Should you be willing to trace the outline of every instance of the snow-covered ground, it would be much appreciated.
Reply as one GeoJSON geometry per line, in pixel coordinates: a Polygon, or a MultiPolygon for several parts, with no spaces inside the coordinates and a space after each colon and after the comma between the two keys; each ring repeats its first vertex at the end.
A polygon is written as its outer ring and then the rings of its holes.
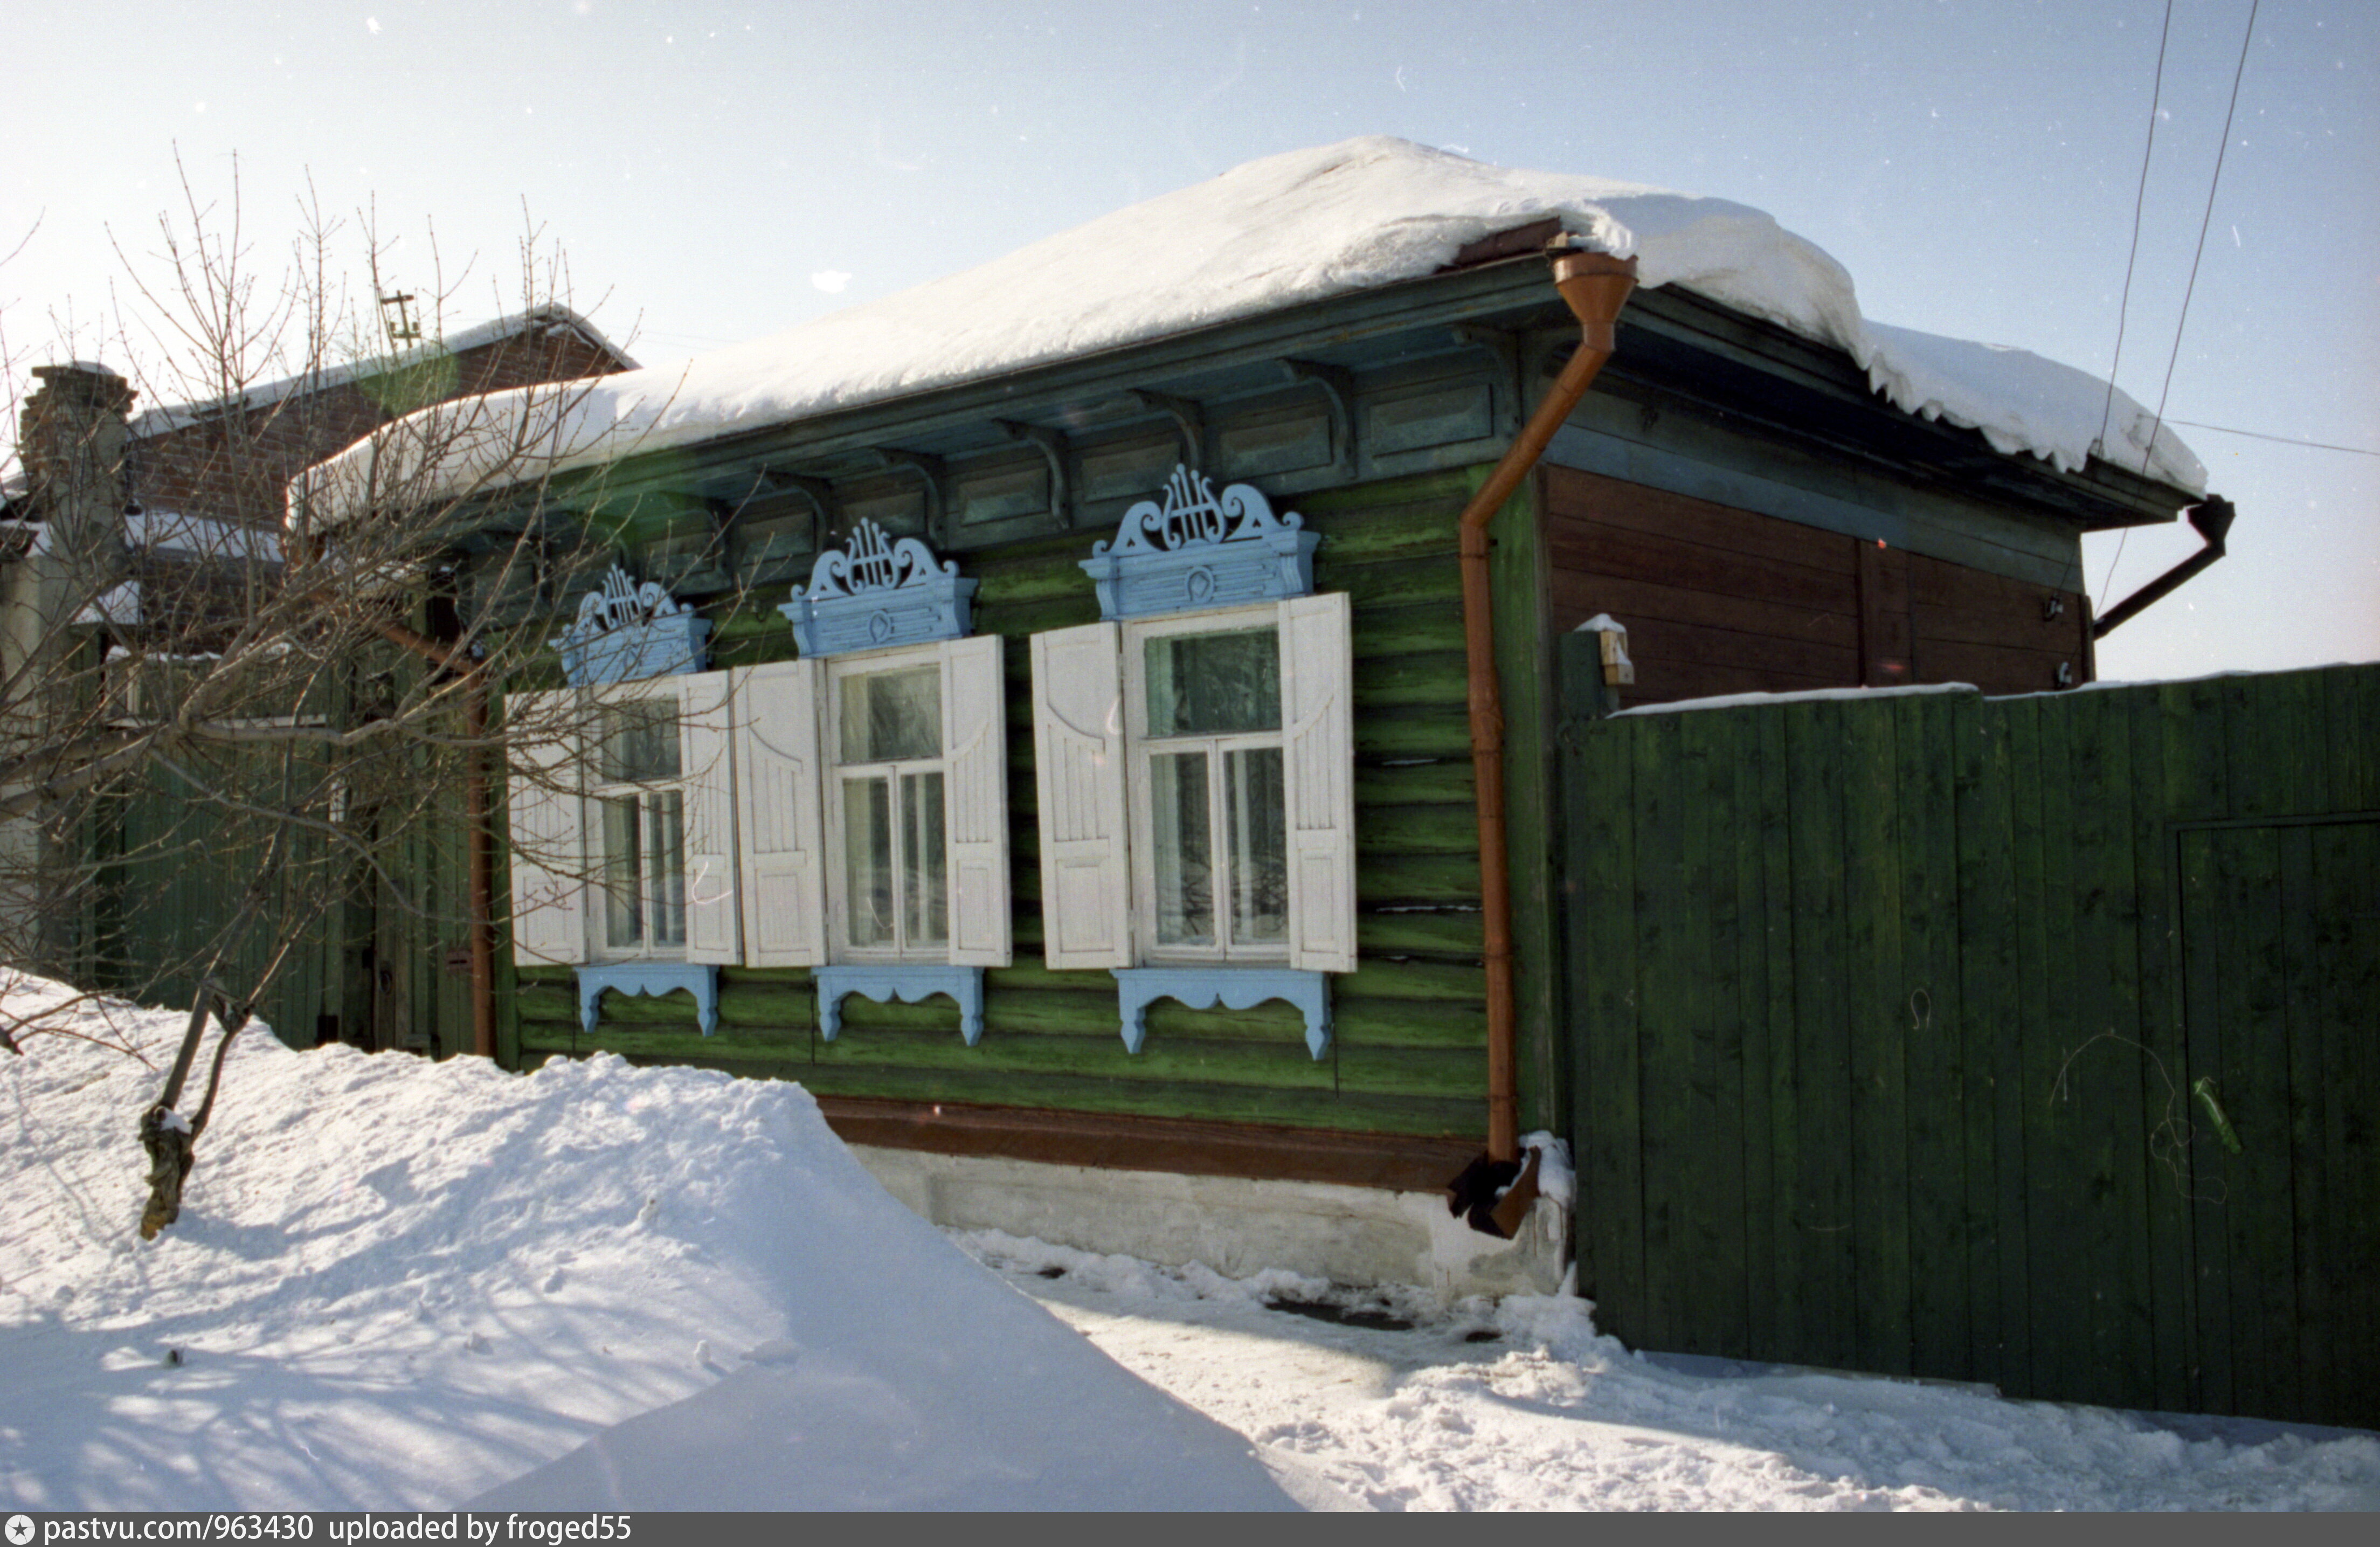
{"type": "Polygon", "coordinates": [[[1449,1306],[1272,1273],[1241,1281],[988,1235],[947,1239],[899,1208],[849,1157],[797,1087],[594,1059],[518,1078],[473,1061],[285,1050],[259,1029],[242,1034],[178,1224],[148,1247],[133,1232],[145,1186],[135,1128],[183,1017],[89,1004],[61,1012],[62,990],[19,979],[0,998],[8,1023],[56,1025],[0,1063],[0,1503],[13,1508],[540,1506],[720,1507],[1901,1508],[2380,1508],[2380,1436],[2246,1424],[2177,1424],[1906,1383],[1778,1372],[1716,1375],[1636,1357],[1595,1332],[1584,1301],[1548,1297],[1449,1306]]]}
{"type": "Polygon", "coordinates": [[[1636,1355],[1595,1331],[1586,1301],[1541,1296],[1439,1307],[1420,1295],[1346,1291],[1281,1272],[1238,1282],[984,1233],[957,1238],[1132,1370],[1281,1454],[1277,1470],[1305,1469],[1308,1502],[1323,1488],[1354,1509],[2107,1510],[2380,1509],[2380,1435],[2244,1420],[2167,1419],[2085,1407],[2005,1401],[1973,1388],[1636,1355]],[[1353,1322],[1315,1319],[1325,1305],[1353,1322]]]}

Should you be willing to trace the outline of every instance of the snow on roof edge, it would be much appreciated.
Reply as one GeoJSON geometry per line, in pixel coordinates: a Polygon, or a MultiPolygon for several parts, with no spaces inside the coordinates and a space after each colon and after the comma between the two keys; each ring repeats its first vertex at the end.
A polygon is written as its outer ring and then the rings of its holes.
{"type": "Polygon", "coordinates": [[[1861,314],[1851,275],[1829,255],[1752,207],[1611,181],[1500,167],[1378,135],[1250,162],[1199,184],[1126,207],[970,269],[755,340],[697,356],[675,372],[631,371],[562,393],[550,384],[468,400],[475,425],[459,450],[425,462],[420,448],[443,437],[391,427],[317,467],[291,486],[330,525],[349,518],[395,474],[442,497],[514,484],[562,470],[916,395],[1431,275],[1467,243],[1551,215],[1592,247],[1637,259],[1642,287],[1675,285],[1849,354],[1878,393],[1906,412],[1979,431],[1998,452],[2036,456],[2070,474],[2097,456],[2189,494],[2204,491],[2205,469],[2180,439],[2132,398],[2089,373],[2029,353],[1872,323],[1861,314]],[[499,450],[540,445],[534,458],[499,450]]]}

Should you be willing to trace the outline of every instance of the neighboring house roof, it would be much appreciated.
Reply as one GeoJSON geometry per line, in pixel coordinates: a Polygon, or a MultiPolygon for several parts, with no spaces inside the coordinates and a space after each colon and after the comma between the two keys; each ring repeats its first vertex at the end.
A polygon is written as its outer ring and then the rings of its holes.
{"type": "MultiPolygon", "coordinates": [[[[1468,244],[1549,215],[1592,248],[1637,257],[1642,286],[1678,286],[1848,353],[1879,393],[1906,411],[1980,431],[1998,452],[2032,454],[2075,472],[2095,453],[2185,493],[2204,490],[2205,470],[2190,449],[2124,393],[2113,394],[2106,452],[2095,446],[2109,390],[2104,380],[2023,351],[1949,339],[1864,320],[1849,274],[1827,253],[1749,206],[1576,176],[1510,170],[1382,136],[1253,161],[1204,183],[1136,204],[971,270],[673,367],[470,401],[471,423],[459,433],[380,432],[307,475],[317,518],[336,522],[361,506],[375,456],[381,487],[414,478],[424,444],[442,448],[421,492],[448,496],[1139,344],[1348,293],[1422,278],[1444,267],[1468,244]],[[524,444],[552,448],[531,462],[517,456],[524,444]]],[[[439,408],[451,431],[461,402],[439,408]]]]}
{"type": "MultiPolygon", "coordinates": [[[[352,384],[365,384],[528,335],[544,337],[568,333],[626,371],[638,370],[638,362],[586,318],[566,307],[550,304],[475,324],[410,349],[252,384],[237,396],[239,405],[251,410],[352,384]]],[[[136,443],[154,442],[220,417],[234,401],[228,396],[159,406],[129,418],[127,428],[136,443]]],[[[0,473],[0,516],[13,518],[25,514],[14,507],[30,491],[29,478],[20,463],[0,473]]],[[[66,367],[123,379],[120,372],[103,363],[77,360],[61,363],[66,367]]]]}
{"type": "MultiPolygon", "coordinates": [[[[135,554],[176,560],[213,560],[218,562],[278,564],[282,556],[278,532],[164,510],[132,510],[123,515],[125,545],[135,554]]],[[[0,520],[0,543],[21,553],[45,554],[53,551],[54,530],[45,521],[0,520]]]]}
{"type": "MultiPolygon", "coordinates": [[[[403,372],[442,357],[458,355],[522,335],[570,331],[617,361],[623,370],[637,371],[638,363],[583,316],[562,305],[547,305],[476,324],[403,351],[337,365],[247,387],[237,396],[241,404],[251,410],[297,396],[403,372]]],[[[233,399],[220,398],[155,407],[131,419],[129,428],[135,438],[148,438],[204,420],[224,411],[233,399]]]]}

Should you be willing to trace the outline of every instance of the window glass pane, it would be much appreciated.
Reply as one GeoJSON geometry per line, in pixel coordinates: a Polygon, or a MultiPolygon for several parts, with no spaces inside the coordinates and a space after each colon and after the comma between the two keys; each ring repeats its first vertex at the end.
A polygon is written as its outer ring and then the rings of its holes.
{"type": "Polygon", "coordinates": [[[845,855],[845,898],[849,944],[856,947],[888,946],[896,944],[892,847],[892,816],[888,779],[845,779],[843,784],[845,855]]]}
{"type": "Polygon", "coordinates": [[[940,758],[941,754],[941,672],[938,664],[846,677],[841,683],[841,761],[847,764],[940,758]]]}
{"type": "Polygon", "coordinates": [[[1152,737],[1227,734],[1278,730],[1281,723],[1278,630],[1266,627],[1234,631],[1156,636],[1145,640],[1144,659],[1148,698],[1148,734],[1152,737]]]}
{"type": "Polygon", "coordinates": [[[643,936],[639,895],[641,890],[642,851],[640,801],[633,798],[601,800],[605,940],[610,948],[627,948],[641,944],[643,936]]]}
{"type": "Polygon", "coordinates": [[[909,946],[940,946],[947,944],[947,886],[942,773],[933,772],[902,777],[902,851],[906,872],[905,933],[909,946]]]}
{"type": "Polygon", "coordinates": [[[683,794],[674,790],[651,794],[648,814],[651,852],[650,875],[652,891],[651,935],[655,945],[682,946],[686,940],[686,913],[683,794]]]}
{"type": "Polygon", "coordinates": [[[1161,945],[1211,945],[1215,943],[1211,887],[1211,855],[1207,753],[1199,751],[1151,757],[1149,768],[1154,859],[1157,943],[1161,945]]]}
{"type": "Polygon", "coordinates": [[[601,778],[605,784],[674,778],[681,773],[676,708],[674,700],[647,700],[605,706],[602,714],[601,746],[601,778]]]}
{"type": "Polygon", "coordinates": [[[1282,750],[1276,747],[1233,750],[1224,754],[1226,818],[1229,834],[1230,882],[1229,931],[1232,944],[1280,944],[1286,940],[1286,855],[1282,750]]]}

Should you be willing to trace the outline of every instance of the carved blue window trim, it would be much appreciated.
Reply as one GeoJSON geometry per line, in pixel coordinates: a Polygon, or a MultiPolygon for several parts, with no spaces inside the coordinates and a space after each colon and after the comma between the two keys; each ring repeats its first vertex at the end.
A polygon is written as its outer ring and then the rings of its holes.
{"type": "Polygon", "coordinates": [[[582,598],[576,619],[565,632],[548,642],[561,655],[566,682],[574,688],[701,672],[708,664],[707,642],[712,625],[673,598],[659,582],[638,584],[615,564],[598,585],[582,598]]]}
{"type": "MultiPolygon", "coordinates": [[[[657,582],[637,583],[616,564],[581,601],[576,618],[565,633],[548,642],[561,655],[566,682],[575,688],[700,672],[708,664],[707,641],[712,626],[657,582]]],[[[683,988],[695,995],[702,1035],[714,1035],[718,1020],[718,970],[714,965],[643,960],[585,964],[575,967],[582,1029],[591,1036],[598,1021],[601,995],[607,988],[626,994],[660,996],[683,988]]]]}
{"type": "Polygon", "coordinates": [[[1103,620],[1110,621],[1291,599],[1312,594],[1312,559],[1319,535],[1303,530],[1303,518],[1294,511],[1276,517],[1266,496],[1250,484],[1230,484],[1218,496],[1209,480],[1178,464],[1160,501],[1143,501],[1128,508],[1113,544],[1102,541],[1080,566],[1095,581],[1103,620]]]}
{"type": "Polygon", "coordinates": [[[935,994],[948,994],[960,1007],[965,1045],[978,1046],[983,1031],[983,968],[927,964],[833,964],[812,968],[819,998],[819,1026],[821,1039],[832,1043],[841,1029],[840,1000],[854,993],[877,1003],[917,1003],[935,994]]]}
{"type": "Polygon", "coordinates": [[[1328,973],[1291,968],[1198,966],[1111,968],[1118,983],[1122,1036],[1128,1054],[1138,1054],[1146,1039],[1146,1007],[1159,998],[1173,998],[1192,1009],[1213,1008],[1219,1002],[1230,1009],[1245,1009],[1273,999],[1286,1000],[1305,1015],[1306,1044],[1314,1060],[1323,1059],[1330,1045],[1332,1029],[1328,973]]]}
{"type": "Polygon", "coordinates": [[[649,995],[657,997],[682,989],[691,992],[696,999],[702,1036],[714,1035],[718,1021],[718,968],[713,965],[650,961],[579,965],[577,970],[581,1026],[591,1036],[598,1023],[600,996],[607,988],[631,996],[649,995]]]}
{"type": "Polygon", "coordinates": [[[893,541],[872,520],[861,519],[843,549],[831,549],[817,557],[808,587],[793,586],[791,600],[777,610],[790,621],[798,652],[805,657],[821,657],[897,646],[939,642],[966,637],[971,629],[970,603],[978,582],[959,577],[956,562],[940,563],[921,540],[906,537],[893,541]]]}

